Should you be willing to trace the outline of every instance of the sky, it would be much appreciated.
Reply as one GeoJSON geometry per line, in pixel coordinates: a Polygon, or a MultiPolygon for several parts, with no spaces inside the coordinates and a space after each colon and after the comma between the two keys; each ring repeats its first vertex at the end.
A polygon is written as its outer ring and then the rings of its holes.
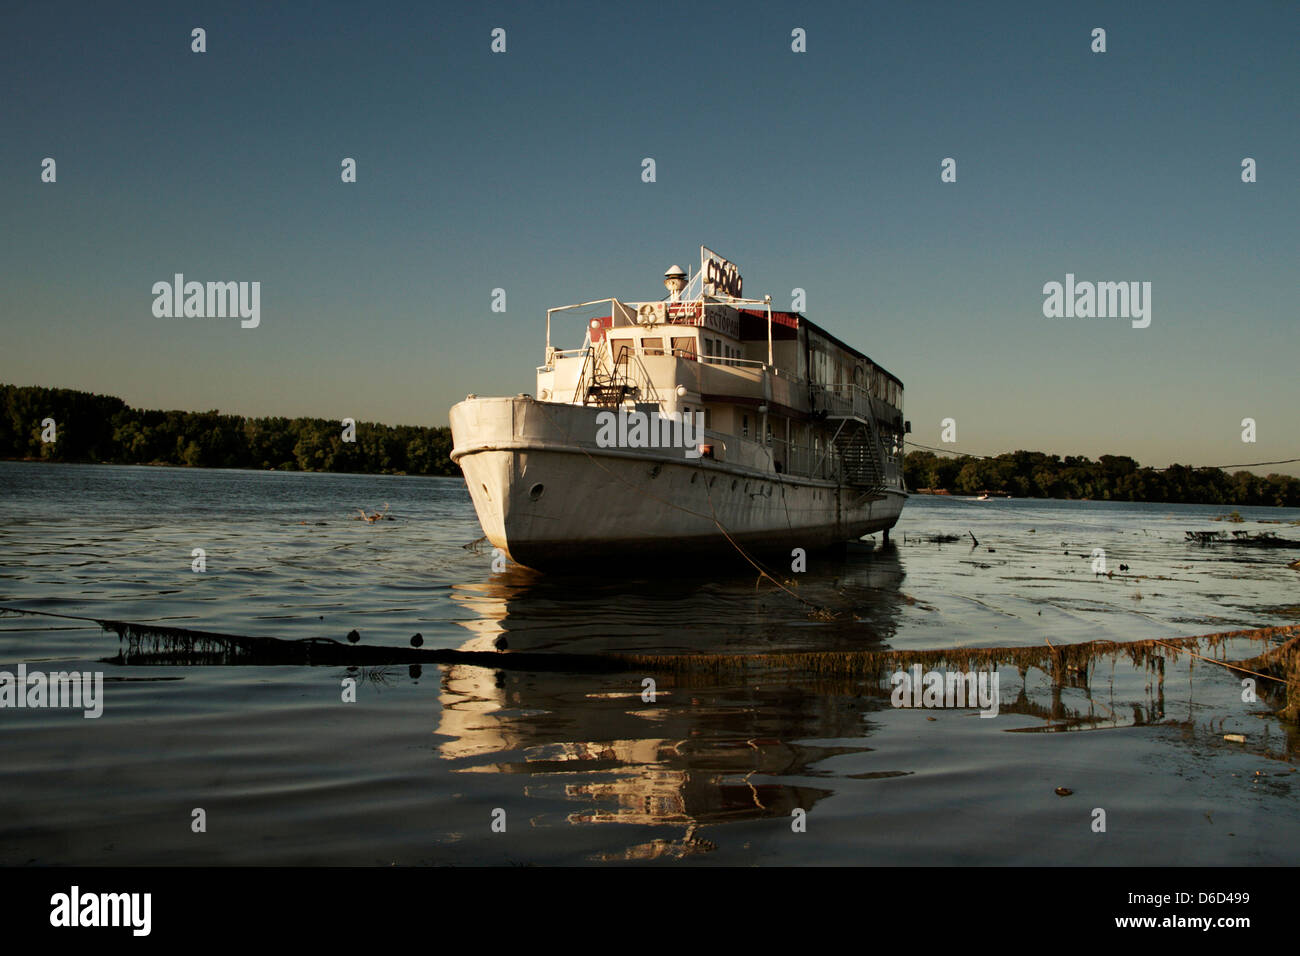
{"type": "MultiPolygon", "coordinates": [[[[12,4],[0,35],[0,383],[73,388],[119,396],[133,406],[440,425],[464,395],[534,393],[548,307],[600,298],[659,299],[668,265],[697,266],[702,243],[738,264],[750,294],[789,308],[793,288],[806,289],[807,316],[902,378],[913,440],[939,447],[942,419],[956,420],[956,451],[1131,455],[1145,464],[1232,464],[1300,457],[1297,285],[1300,219],[1300,3],[696,3],[639,4],[234,3],[12,4]],[[178,273],[188,280],[261,282],[260,325],[245,330],[235,318],[155,317],[153,285],[178,273]],[[1138,330],[1123,318],[1046,318],[1043,286],[1070,275],[1081,281],[1151,282],[1151,325],[1138,330]],[[356,183],[341,182],[342,159],[356,159],[356,183]],[[193,28],[206,30],[206,53],[191,51],[193,28]],[[1242,442],[1243,418],[1256,420],[1256,443],[1242,442]],[[492,312],[493,289],[506,289],[506,313],[492,312]],[[1257,182],[1242,182],[1243,158],[1255,159],[1257,182]],[[943,159],[956,159],[956,182],[941,181],[943,159]],[[42,182],[43,158],[56,160],[56,182],[42,182]],[[493,29],[505,30],[505,53],[491,51],[493,29]],[[1093,53],[1093,29],[1105,29],[1106,52],[1093,53]],[[792,51],[794,29],[806,31],[806,53],[792,51]],[[642,181],[645,157],[655,159],[655,182],[642,181]]],[[[582,319],[556,326],[556,345],[580,346],[582,319]]]]}

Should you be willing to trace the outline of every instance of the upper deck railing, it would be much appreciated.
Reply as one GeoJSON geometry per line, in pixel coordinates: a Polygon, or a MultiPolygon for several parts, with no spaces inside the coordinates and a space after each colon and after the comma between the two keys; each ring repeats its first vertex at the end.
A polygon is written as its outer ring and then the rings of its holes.
{"type": "MultiPolygon", "coordinates": [[[[670,356],[676,358],[716,367],[731,367],[767,372],[775,377],[797,382],[803,381],[795,372],[777,367],[769,367],[764,361],[702,354],[679,348],[649,348],[633,345],[622,346],[622,351],[629,357],[641,358],[670,356]]],[[[565,359],[585,359],[596,351],[591,345],[575,349],[552,349],[549,354],[552,362],[565,359]]],[[[547,371],[549,366],[540,366],[537,371],[547,371]]]]}
{"type": "Polygon", "coordinates": [[[552,354],[551,337],[552,316],[561,313],[590,308],[608,303],[610,317],[621,317],[627,325],[642,328],[651,328],[660,324],[704,326],[706,306],[714,304],[731,307],[748,306],[765,308],[768,314],[768,366],[773,364],[771,324],[771,297],[767,296],[762,300],[715,296],[688,299],[684,296],[676,300],[659,300],[652,302],[623,302],[615,298],[607,298],[547,309],[546,346],[548,355],[552,354]],[[652,321],[644,321],[647,307],[652,321]]]}
{"type": "MultiPolygon", "coordinates": [[[[623,346],[629,358],[638,359],[645,357],[670,355],[712,366],[764,371],[773,376],[796,382],[808,381],[795,369],[782,369],[775,366],[771,338],[770,297],[760,300],[719,297],[687,299],[695,282],[683,294],[681,301],[625,302],[613,297],[547,309],[547,362],[568,358],[587,359],[592,350],[590,345],[577,349],[554,349],[551,345],[551,321],[553,315],[607,305],[606,316],[620,318],[624,325],[602,326],[607,337],[623,327],[644,330],[676,325],[703,326],[706,305],[761,306],[769,311],[768,361],[693,353],[680,349],[648,348],[634,344],[623,346]],[[664,322],[642,323],[637,318],[644,306],[653,306],[656,316],[662,315],[664,322]]],[[[835,416],[871,417],[872,387],[851,383],[815,384],[811,388],[820,408],[835,416]]],[[[889,386],[887,377],[881,376],[881,387],[887,394],[874,394],[877,399],[901,412],[902,386],[889,386]]]]}
{"type": "MultiPolygon", "coordinates": [[[[824,410],[832,417],[856,417],[869,419],[875,414],[871,403],[872,393],[868,388],[850,383],[839,383],[835,384],[816,384],[812,386],[814,402],[818,410],[824,410]]],[[[885,397],[877,395],[875,398],[901,413],[902,409],[885,397]]]]}

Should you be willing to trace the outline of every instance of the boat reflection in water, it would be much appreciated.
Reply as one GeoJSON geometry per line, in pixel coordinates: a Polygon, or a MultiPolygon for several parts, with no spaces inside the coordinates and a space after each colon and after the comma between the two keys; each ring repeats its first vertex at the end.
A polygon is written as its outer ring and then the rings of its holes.
{"type": "MultiPolygon", "coordinates": [[[[682,828],[675,840],[655,839],[602,858],[641,859],[707,851],[713,847],[701,827],[767,817],[790,819],[794,809],[808,810],[849,781],[905,777],[917,771],[905,756],[876,756],[867,738],[888,733],[898,720],[925,722],[925,713],[900,713],[891,707],[889,674],[908,658],[899,650],[875,671],[810,667],[805,656],[782,664],[782,654],[886,650],[904,609],[913,603],[901,589],[903,573],[894,547],[851,551],[829,571],[800,585],[800,597],[853,610],[832,622],[811,621],[806,607],[766,585],[756,598],[754,578],[708,583],[668,580],[620,581],[547,578],[520,571],[456,589],[456,600],[470,615],[462,623],[473,635],[460,649],[571,653],[588,660],[603,654],[643,654],[666,662],[620,673],[532,672],[454,665],[442,668],[439,754],[462,771],[530,776],[522,791],[533,798],[573,804],[563,817],[569,824],[633,824],[682,828]],[[766,654],[764,670],[681,668],[675,655],[740,656],[766,654]],[[652,701],[644,681],[655,681],[652,701]]],[[[989,731],[1069,731],[1159,723],[1183,724],[1192,734],[1212,713],[1199,704],[1193,720],[1192,685],[1181,673],[1192,660],[1165,648],[1135,657],[1129,652],[1064,659],[1045,647],[980,652],[965,661],[955,647],[948,669],[1000,669],[1002,721],[974,721],[989,731]],[[1102,662],[1099,696],[1093,697],[1092,674],[1102,662]],[[1177,688],[1172,705],[1166,698],[1166,679],[1177,688]]],[[[1296,740],[1262,741],[1262,756],[1295,751],[1296,740]]],[[[962,744],[947,740],[931,747],[959,759],[962,744]]],[[[1259,650],[1247,642],[1222,653],[1240,658],[1259,650]]],[[[1224,680],[1229,698],[1236,683],[1224,680]]]]}
{"type": "MultiPolygon", "coordinates": [[[[819,775],[815,765],[833,755],[868,751],[866,744],[831,746],[798,741],[834,738],[864,738],[870,730],[862,711],[880,704],[849,694],[826,694],[806,682],[781,678],[753,683],[693,675],[524,673],[455,665],[442,669],[442,757],[464,763],[464,771],[510,773],[559,780],[565,797],[582,805],[566,817],[574,824],[613,823],[683,826],[680,841],[654,841],[626,851],[631,859],[709,850],[711,844],[695,835],[699,826],[760,817],[789,817],[796,807],[806,811],[831,791],[806,781],[819,775]],[[645,679],[655,681],[652,700],[645,679]]],[[[702,583],[697,579],[620,580],[559,578],[515,568],[476,585],[457,586],[454,596],[473,617],[461,622],[473,635],[461,650],[491,650],[504,639],[509,650],[550,653],[735,654],[883,647],[896,628],[903,574],[896,548],[862,546],[800,588],[800,597],[815,602],[833,597],[854,607],[854,614],[841,622],[811,624],[806,608],[766,583],[756,598],[754,576],[702,583]]]]}

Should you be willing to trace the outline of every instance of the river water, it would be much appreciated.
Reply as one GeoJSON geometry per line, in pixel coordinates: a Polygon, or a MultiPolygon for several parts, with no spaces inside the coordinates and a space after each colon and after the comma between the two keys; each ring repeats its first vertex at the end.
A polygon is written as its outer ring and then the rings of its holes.
{"type": "MultiPolygon", "coordinates": [[[[999,714],[984,720],[973,707],[892,707],[888,683],[794,667],[757,672],[539,670],[465,665],[309,666],[294,658],[240,665],[152,655],[82,617],[294,641],[358,634],[360,645],[449,649],[559,654],[740,655],[876,650],[911,652],[1161,639],[1300,622],[1300,550],[1188,544],[1185,530],[1268,531],[1300,540],[1300,510],[1240,508],[1241,522],[1219,521],[1229,509],[1208,506],[912,497],[887,546],[877,536],[834,556],[810,555],[805,572],[777,569],[787,591],[742,570],[683,576],[657,563],[594,564],[587,573],[550,578],[512,567],[496,572],[461,480],[0,462],[0,605],[66,616],[0,615],[0,671],[102,671],[104,714],[93,720],[72,709],[0,707],[0,864],[585,864],[626,860],[710,864],[1295,864],[1300,861],[1300,731],[1270,714],[1278,702],[1244,700],[1240,675],[1184,654],[1138,663],[1123,654],[1100,658],[1080,674],[1002,666],[999,714]],[[393,520],[357,520],[384,507],[393,520]]],[[[1267,649],[1236,641],[1232,660],[1267,649]]]]}

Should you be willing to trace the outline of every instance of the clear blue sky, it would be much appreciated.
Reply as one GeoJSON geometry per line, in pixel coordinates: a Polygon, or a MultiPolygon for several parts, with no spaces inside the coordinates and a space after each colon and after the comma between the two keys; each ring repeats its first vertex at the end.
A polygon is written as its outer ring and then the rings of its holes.
{"type": "MultiPolygon", "coordinates": [[[[792,287],[806,288],[808,315],[903,378],[914,440],[938,445],[940,418],[956,418],[960,450],[1130,454],[1147,464],[1216,464],[1300,457],[1297,309],[1300,5],[1290,2],[1152,4],[686,3],[646,4],[27,4],[6,10],[0,45],[0,258],[0,380],[117,394],[133,405],[445,425],[449,406],[465,395],[533,392],[547,306],[607,296],[659,298],[667,265],[693,263],[703,242],[740,264],[748,292],[788,305],[792,287]],[[262,282],[262,327],[243,331],[235,320],[154,318],[150,286],[179,272],[193,279],[262,282]],[[1152,326],[1136,331],[1125,320],[1043,318],[1043,283],[1078,279],[1153,282],[1152,326]],[[1243,417],[1258,420],[1258,444],[1240,442],[1243,417]],[[39,182],[43,157],[57,159],[57,184],[39,182]],[[340,182],[342,158],[358,160],[358,183],[340,182]],[[206,28],[208,53],[190,52],[192,27],[206,28]],[[492,288],[507,289],[508,313],[490,312],[492,288]],[[958,182],[940,183],[942,158],[957,159],[958,182]],[[1241,183],[1240,161],[1256,158],[1259,182],[1241,183]],[[492,28],[507,30],[507,53],[489,52],[492,28]],[[792,28],[807,30],[807,54],[790,52],[792,28]],[[1107,53],[1090,52],[1092,28],[1107,29],[1107,53]],[[657,183],[641,182],[641,159],[656,159],[657,183]]],[[[558,343],[580,344],[577,322],[558,343]]]]}

